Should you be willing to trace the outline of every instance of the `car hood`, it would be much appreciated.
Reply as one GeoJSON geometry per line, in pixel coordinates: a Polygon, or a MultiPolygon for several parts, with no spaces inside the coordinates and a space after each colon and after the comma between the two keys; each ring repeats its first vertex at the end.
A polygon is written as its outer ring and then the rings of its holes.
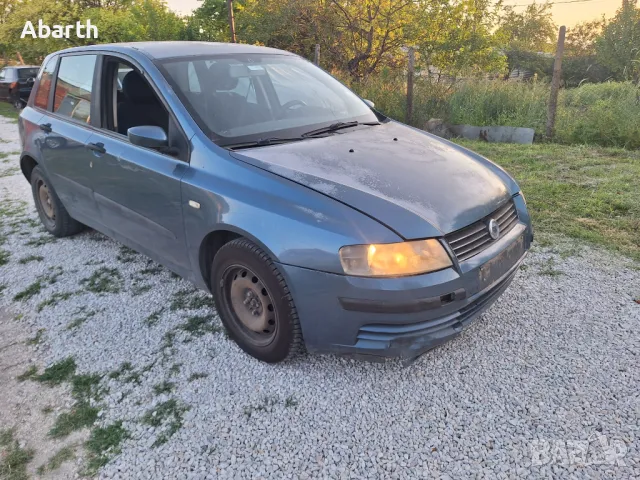
{"type": "Polygon", "coordinates": [[[316,139],[231,152],[232,156],[320,192],[350,206],[379,221],[406,239],[423,238],[442,235],[459,229],[489,214],[519,190],[517,185],[502,169],[486,159],[452,143],[395,122],[388,122],[381,125],[363,128],[316,139]]]}

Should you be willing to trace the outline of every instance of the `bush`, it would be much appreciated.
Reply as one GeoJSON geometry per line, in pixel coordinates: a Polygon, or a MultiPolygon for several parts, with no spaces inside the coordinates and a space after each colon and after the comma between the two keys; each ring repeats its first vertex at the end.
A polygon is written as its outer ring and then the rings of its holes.
{"type": "MultiPolygon", "coordinates": [[[[520,82],[496,80],[467,80],[454,83],[436,82],[425,77],[416,76],[414,83],[414,112],[411,124],[421,129],[430,118],[441,118],[449,123],[482,126],[509,126],[534,128],[537,138],[544,138],[550,86],[545,82],[520,82]]],[[[590,144],[613,147],[640,148],[640,88],[630,82],[608,82],[584,85],[574,88],[562,89],[559,95],[555,142],[567,144],[590,144]]],[[[392,118],[404,121],[406,108],[406,76],[402,73],[395,73],[385,70],[380,74],[359,82],[344,81],[360,96],[374,101],[377,109],[392,118]]]]}

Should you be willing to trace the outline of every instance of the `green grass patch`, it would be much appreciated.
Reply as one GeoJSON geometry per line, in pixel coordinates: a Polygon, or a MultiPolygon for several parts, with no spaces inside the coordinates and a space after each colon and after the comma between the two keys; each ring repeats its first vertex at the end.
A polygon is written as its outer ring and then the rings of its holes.
{"type": "Polygon", "coordinates": [[[24,289],[16,294],[13,299],[16,301],[25,301],[40,293],[42,289],[42,280],[36,280],[24,289]]]}
{"type": "Polygon", "coordinates": [[[199,379],[207,378],[208,376],[208,374],[207,373],[203,373],[197,372],[192,374],[188,377],[188,381],[191,382],[195,381],[199,379]]]}
{"type": "Polygon", "coordinates": [[[11,255],[10,252],[6,251],[7,250],[0,249],[0,266],[7,265],[5,264],[9,263],[9,259],[11,255]]]}
{"type": "Polygon", "coordinates": [[[200,292],[196,289],[190,288],[183,289],[173,294],[170,306],[171,311],[194,309],[200,309],[206,307],[211,307],[213,306],[211,298],[202,292],[200,292]]]}
{"type": "Polygon", "coordinates": [[[158,310],[157,310],[152,313],[144,320],[144,324],[149,327],[155,325],[159,320],[161,315],[164,311],[166,309],[162,308],[158,310]]]}
{"type": "Polygon", "coordinates": [[[33,379],[37,374],[38,370],[36,366],[35,365],[31,365],[26,371],[16,377],[16,378],[20,383],[29,379],[33,379]]]}
{"type": "Polygon", "coordinates": [[[8,102],[0,102],[0,116],[2,116],[17,122],[20,112],[8,102]]]}
{"type": "Polygon", "coordinates": [[[120,452],[120,443],[129,436],[127,431],[122,426],[122,422],[120,421],[106,427],[99,427],[92,429],[90,437],[85,446],[88,452],[88,456],[86,468],[84,475],[92,477],[97,474],[98,470],[107,463],[112,457],[120,452]]]}
{"type": "Polygon", "coordinates": [[[57,451],[48,461],[45,465],[38,466],[37,473],[40,475],[44,475],[45,473],[54,471],[60,468],[62,465],[64,463],[75,459],[75,446],[66,446],[57,451]]]}
{"type": "Polygon", "coordinates": [[[81,280],[80,283],[89,291],[95,293],[118,293],[121,291],[123,284],[122,276],[118,270],[119,269],[113,268],[101,267],[95,271],[90,277],[81,280]]]}
{"type": "Polygon", "coordinates": [[[32,262],[39,262],[44,260],[44,257],[43,257],[39,255],[30,255],[19,259],[18,262],[20,264],[26,264],[32,262]]]}
{"type": "Polygon", "coordinates": [[[174,382],[170,382],[165,380],[165,381],[159,383],[153,386],[153,390],[156,395],[160,395],[166,393],[171,393],[171,392],[175,386],[174,382]]]}
{"type": "Polygon", "coordinates": [[[83,306],[74,313],[74,317],[67,325],[65,329],[68,330],[73,330],[79,327],[83,324],[89,319],[93,317],[98,312],[93,310],[86,310],[86,306],[83,306]]]}
{"type": "Polygon", "coordinates": [[[189,317],[185,323],[178,325],[177,328],[182,330],[195,336],[202,336],[208,333],[217,333],[221,331],[220,327],[213,324],[214,317],[211,315],[207,315],[203,316],[195,316],[189,317]]]}
{"type": "Polygon", "coordinates": [[[56,306],[59,302],[67,300],[79,292],[60,292],[52,294],[48,299],[43,301],[38,304],[36,309],[39,314],[44,308],[51,306],[56,306]]]}
{"type": "Polygon", "coordinates": [[[61,413],[57,418],[52,428],[50,429],[49,434],[52,438],[62,438],[67,436],[74,431],[90,427],[94,424],[98,417],[99,409],[91,405],[86,401],[79,402],[68,412],[61,413]]]}
{"type": "Polygon", "coordinates": [[[164,426],[163,430],[157,437],[153,445],[155,447],[165,443],[179,430],[183,423],[184,414],[189,410],[189,407],[178,403],[175,399],[171,399],[157,405],[154,409],[147,411],[140,421],[145,424],[152,426],[156,428],[164,426]]]}
{"type": "Polygon", "coordinates": [[[640,261],[640,165],[640,152],[620,149],[579,146],[565,146],[549,144],[520,145],[508,144],[493,144],[460,140],[458,143],[487,157],[506,169],[517,180],[525,195],[535,230],[543,233],[563,235],[595,244],[623,254],[640,261]]]}
{"type": "Polygon", "coordinates": [[[12,443],[14,437],[14,433],[13,429],[4,429],[0,430],[0,447],[6,446],[12,443]]]}
{"type": "Polygon", "coordinates": [[[19,446],[19,442],[14,440],[2,449],[0,456],[0,479],[5,480],[28,480],[27,469],[28,464],[33,458],[35,452],[31,449],[25,449],[19,446]]]}
{"type": "Polygon", "coordinates": [[[33,247],[38,247],[51,243],[55,243],[57,238],[51,235],[41,235],[41,236],[33,238],[26,242],[25,245],[33,247]]]}
{"type": "Polygon", "coordinates": [[[66,381],[70,381],[75,374],[77,367],[75,361],[71,356],[46,368],[43,373],[35,377],[34,380],[51,386],[58,385],[66,381]]]}

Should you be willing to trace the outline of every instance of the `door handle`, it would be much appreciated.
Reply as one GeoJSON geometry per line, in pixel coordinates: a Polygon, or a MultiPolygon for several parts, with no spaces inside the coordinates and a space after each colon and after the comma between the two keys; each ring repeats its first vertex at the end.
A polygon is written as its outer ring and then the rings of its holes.
{"type": "Polygon", "coordinates": [[[103,143],[102,142],[99,142],[95,143],[89,143],[87,144],[87,148],[95,152],[102,154],[106,153],[106,150],[103,143]]]}
{"type": "Polygon", "coordinates": [[[46,133],[51,133],[52,129],[52,128],[50,123],[43,123],[45,124],[40,124],[39,127],[42,130],[46,133]]]}

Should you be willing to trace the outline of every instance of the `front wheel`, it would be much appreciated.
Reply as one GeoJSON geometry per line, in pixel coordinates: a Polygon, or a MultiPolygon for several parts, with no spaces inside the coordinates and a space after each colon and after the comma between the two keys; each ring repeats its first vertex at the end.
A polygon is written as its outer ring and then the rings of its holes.
{"type": "Polygon", "coordinates": [[[23,106],[22,99],[21,101],[20,97],[15,97],[11,102],[16,110],[22,110],[23,106]]]}
{"type": "Polygon", "coordinates": [[[259,360],[270,363],[278,362],[294,356],[303,349],[303,339],[296,309],[291,295],[283,277],[274,263],[265,252],[247,239],[239,238],[226,244],[218,251],[213,260],[211,272],[211,286],[217,310],[230,336],[243,350],[259,360]]]}

